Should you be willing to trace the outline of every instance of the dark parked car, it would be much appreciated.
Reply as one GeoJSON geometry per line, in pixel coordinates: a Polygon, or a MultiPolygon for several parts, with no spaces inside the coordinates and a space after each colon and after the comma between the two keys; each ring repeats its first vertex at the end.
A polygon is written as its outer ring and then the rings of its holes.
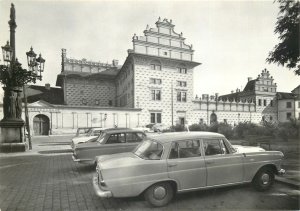
{"type": "Polygon", "coordinates": [[[128,152],[132,151],[146,136],[146,134],[140,130],[126,129],[109,129],[102,131],[102,135],[97,138],[91,139],[84,143],[80,143],[76,145],[73,150],[73,155],[72,157],[74,161],[78,162],[82,162],[95,163],[95,157],[101,155],[113,154],[117,153],[128,152]]]}

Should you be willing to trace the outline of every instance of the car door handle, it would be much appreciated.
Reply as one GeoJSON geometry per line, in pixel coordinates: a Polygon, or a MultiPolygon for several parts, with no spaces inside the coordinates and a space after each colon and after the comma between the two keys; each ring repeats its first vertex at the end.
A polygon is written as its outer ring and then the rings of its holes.
{"type": "Polygon", "coordinates": [[[215,162],[213,161],[206,161],[206,164],[213,164],[215,162]]]}
{"type": "Polygon", "coordinates": [[[177,166],[177,164],[168,164],[168,167],[172,167],[177,166]]]}

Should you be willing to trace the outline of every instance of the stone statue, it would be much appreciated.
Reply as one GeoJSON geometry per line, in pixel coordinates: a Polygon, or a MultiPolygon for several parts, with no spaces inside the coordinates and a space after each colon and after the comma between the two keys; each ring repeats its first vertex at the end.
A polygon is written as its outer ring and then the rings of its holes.
{"type": "Polygon", "coordinates": [[[11,5],[10,14],[10,18],[11,20],[15,20],[16,18],[15,10],[13,2],[11,5]]]}
{"type": "Polygon", "coordinates": [[[18,91],[17,93],[17,97],[15,102],[16,110],[16,117],[17,119],[21,119],[22,113],[22,100],[21,93],[23,92],[18,91]]]}

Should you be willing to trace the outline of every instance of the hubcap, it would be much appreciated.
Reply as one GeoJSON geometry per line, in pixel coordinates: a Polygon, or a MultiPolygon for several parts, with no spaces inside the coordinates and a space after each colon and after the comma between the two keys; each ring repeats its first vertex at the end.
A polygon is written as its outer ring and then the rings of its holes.
{"type": "Polygon", "coordinates": [[[155,188],[153,193],[154,197],[155,198],[159,200],[163,199],[166,195],[166,189],[164,187],[160,186],[155,188]]]}
{"type": "Polygon", "coordinates": [[[263,185],[267,185],[270,181],[270,176],[267,174],[263,174],[261,178],[262,180],[263,185]]]}

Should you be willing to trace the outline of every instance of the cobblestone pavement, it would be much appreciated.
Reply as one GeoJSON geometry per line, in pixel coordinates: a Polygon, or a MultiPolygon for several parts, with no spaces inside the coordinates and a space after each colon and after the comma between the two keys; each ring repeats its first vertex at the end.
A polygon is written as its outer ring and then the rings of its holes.
{"type": "MultiPolygon", "coordinates": [[[[94,170],[94,166],[74,163],[72,159],[68,140],[61,137],[54,137],[50,138],[42,138],[34,139],[34,150],[23,153],[0,154],[0,207],[1,211],[8,210],[68,210],[72,211],[81,210],[145,210],[150,209],[149,205],[144,201],[143,197],[139,197],[118,199],[100,199],[94,193],[91,180],[94,170]]],[[[200,191],[177,195],[175,199],[168,206],[157,210],[203,210],[226,209],[230,210],[237,209],[241,210],[248,209],[276,209],[280,210],[287,209],[291,210],[299,209],[299,191],[283,184],[275,183],[274,187],[270,191],[264,192],[257,192],[249,185],[238,186],[213,190],[200,191]]]]}

